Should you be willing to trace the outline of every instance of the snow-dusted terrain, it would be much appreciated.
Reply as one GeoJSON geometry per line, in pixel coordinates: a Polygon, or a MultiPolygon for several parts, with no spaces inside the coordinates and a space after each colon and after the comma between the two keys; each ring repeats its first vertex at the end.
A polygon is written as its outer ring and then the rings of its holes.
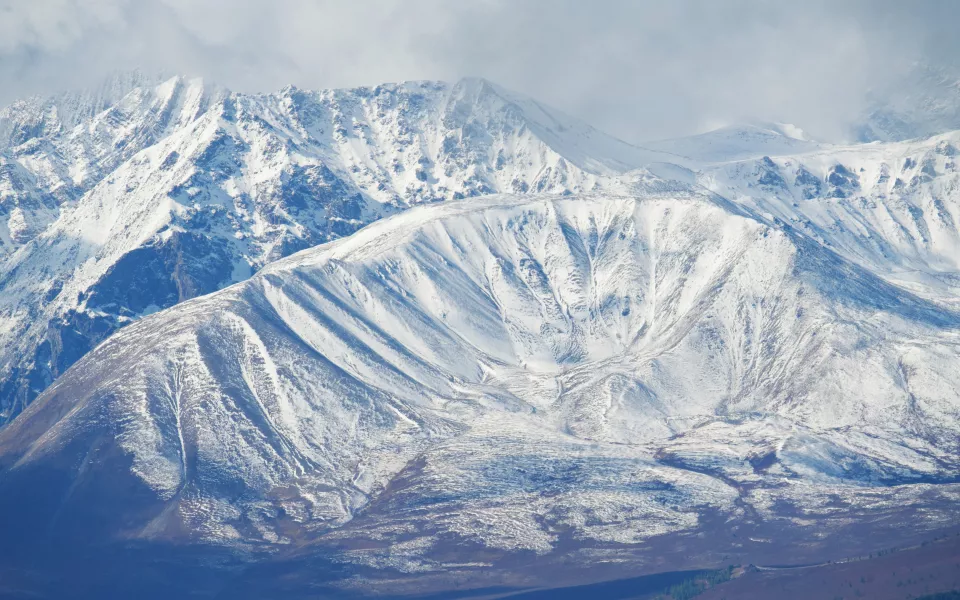
{"type": "Polygon", "coordinates": [[[30,103],[4,112],[4,156],[24,183],[0,198],[7,224],[0,292],[0,344],[5,415],[17,417],[0,429],[0,557],[41,544],[213,548],[288,556],[322,556],[340,568],[382,573],[486,578],[521,567],[524,556],[586,568],[624,563],[648,571],[727,565],[729,561],[817,561],[956,526],[960,483],[960,183],[955,166],[960,133],[946,132],[919,140],[844,146],[811,142],[792,126],[740,126],[639,149],[482,80],[249,96],[178,78],[147,85],[142,78],[89,96],[30,103]],[[91,150],[90,136],[112,143],[117,155],[91,150]],[[47,149],[23,154],[24,143],[47,149]]]}
{"type": "Polygon", "coordinates": [[[696,179],[698,183],[756,212],[779,227],[800,232],[905,289],[948,306],[956,307],[960,281],[960,174],[957,170],[960,133],[952,132],[921,140],[895,143],[837,146],[805,153],[723,163],[702,167],[696,179]]]}
{"type": "Polygon", "coordinates": [[[96,94],[75,94],[14,104],[0,115],[0,185],[0,423],[13,417],[57,376],[113,331],[139,317],[246,278],[269,261],[350,233],[370,222],[413,205],[494,193],[574,192],[594,189],[600,180],[644,164],[674,157],[628,145],[548,108],[475,78],[452,85],[430,82],[314,92],[290,88],[273,95],[254,96],[231,93],[201,81],[174,77],[153,86],[144,76],[118,77],[96,94]]]}
{"type": "MultiPolygon", "coordinates": [[[[4,479],[14,486],[45,472],[50,487],[36,492],[63,499],[57,510],[79,519],[83,529],[107,520],[93,535],[172,541],[187,539],[244,546],[300,544],[309,539],[350,544],[341,561],[410,571],[443,569],[432,555],[450,543],[549,554],[563,535],[582,543],[645,544],[660,536],[697,530],[707,512],[736,523],[777,522],[818,533],[836,511],[879,513],[925,494],[926,513],[909,525],[934,529],[953,520],[958,476],[960,316],[894,287],[810,240],[752,219],[718,198],[647,178],[635,183],[629,195],[495,196],[410,210],[348,237],[271,264],[249,281],[152,316],[123,329],[77,364],[0,434],[4,479]],[[123,506],[116,506],[116,488],[137,490],[123,506]]],[[[64,516],[64,529],[80,528],[64,516]]]]}

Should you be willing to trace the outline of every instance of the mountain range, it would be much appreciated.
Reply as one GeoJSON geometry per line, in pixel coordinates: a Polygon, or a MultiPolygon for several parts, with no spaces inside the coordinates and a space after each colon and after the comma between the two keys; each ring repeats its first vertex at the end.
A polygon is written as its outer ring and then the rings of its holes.
{"type": "Polygon", "coordinates": [[[243,280],[270,261],[353,232],[368,223],[414,205],[500,192],[569,192],[593,189],[601,179],[667,155],[630,146],[530,100],[517,97],[483,80],[465,80],[456,84],[418,83],[308,93],[291,87],[275,95],[254,96],[232,93],[197,80],[175,77],[154,85],[145,77],[125,76],[94,94],[76,94],[15,104],[0,114],[2,170],[0,217],[0,418],[8,421],[80,357],[120,327],[144,315],[243,280]]]}
{"type": "Polygon", "coordinates": [[[8,577],[26,589],[79,554],[104,557],[84,572],[91,590],[123,580],[142,593],[143,575],[118,555],[176,566],[178,577],[158,576],[158,598],[177,585],[206,596],[249,597],[285,585],[292,596],[470,590],[487,593],[739,563],[788,564],[833,560],[954,530],[960,482],[960,371],[958,133],[942,129],[922,138],[841,145],[810,141],[793,125],[751,124],[638,147],[484,80],[421,82],[344,90],[238,94],[197,80],[124,75],[93,92],[19,102],[0,113],[0,406],[5,424],[0,431],[0,556],[16,567],[8,577]],[[182,575],[198,554],[217,581],[182,575]]]}

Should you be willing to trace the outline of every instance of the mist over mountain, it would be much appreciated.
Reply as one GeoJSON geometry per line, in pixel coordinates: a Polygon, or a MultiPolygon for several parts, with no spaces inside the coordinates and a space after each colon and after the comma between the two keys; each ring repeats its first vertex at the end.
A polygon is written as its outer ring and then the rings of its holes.
{"type": "Polygon", "coordinates": [[[479,76],[547,103],[632,143],[686,136],[746,122],[781,122],[801,125],[815,140],[849,141],[874,96],[902,92],[916,63],[953,71],[960,67],[952,26],[960,16],[960,6],[937,0],[908,3],[890,0],[808,1],[801,8],[786,2],[736,0],[731,4],[680,1],[664,3],[605,0],[596,8],[571,0],[533,0],[520,4],[503,0],[469,3],[375,0],[357,5],[319,0],[284,0],[281,7],[258,0],[118,0],[39,0],[29,3],[8,2],[0,28],[0,105],[33,94],[49,95],[63,89],[89,89],[111,71],[138,68],[210,79],[240,93],[267,93],[292,83],[304,89],[352,88],[389,81],[422,80],[456,81],[465,76],[479,76]]]}

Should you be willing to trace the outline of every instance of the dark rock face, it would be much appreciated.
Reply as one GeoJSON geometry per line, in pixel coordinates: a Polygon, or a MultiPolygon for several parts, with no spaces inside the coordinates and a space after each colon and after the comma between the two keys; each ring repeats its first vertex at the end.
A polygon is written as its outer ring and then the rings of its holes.
{"type": "Polygon", "coordinates": [[[164,241],[159,241],[132,251],[120,259],[97,284],[91,287],[85,299],[87,309],[110,310],[121,316],[138,315],[169,307],[179,302],[220,289],[230,279],[233,262],[229,250],[223,240],[212,239],[200,234],[191,232],[174,232],[164,241]]]}
{"type": "Polygon", "coordinates": [[[295,166],[291,168],[288,175],[282,180],[275,203],[278,208],[299,217],[303,212],[311,215],[318,211],[326,214],[328,225],[326,233],[319,222],[323,218],[313,220],[323,242],[344,234],[333,231],[332,220],[358,221],[362,219],[365,201],[362,195],[354,190],[324,164],[311,166],[295,166]]]}
{"type": "Polygon", "coordinates": [[[763,186],[780,189],[786,188],[786,184],[781,174],[777,165],[768,157],[763,157],[759,163],[758,174],[758,183],[763,186]]]}
{"type": "Polygon", "coordinates": [[[218,290],[229,280],[233,266],[233,260],[224,241],[207,237],[198,233],[177,231],[170,234],[168,238],[137,249],[125,255],[90,289],[86,299],[87,309],[112,309],[121,315],[137,315],[170,307],[179,302],[218,290]]]}
{"type": "Polygon", "coordinates": [[[938,143],[935,149],[936,153],[948,157],[953,157],[957,155],[957,149],[951,144],[945,140],[938,143]]]}
{"type": "Polygon", "coordinates": [[[6,379],[0,383],[0,396],[7,398],[14,415],[21,411],[59,376],[100,342],[124,324],[110,315],[99,315],[78,311],[72,311],[50,323],[44,340],[39,344],[30,362],[21,368],[14,369],[6,379]]]}
{"type": "Polygon", "coordinates": [[[826,182],[829,186],[828,197],[837,198],[847,198],[859,191],[860,187],[859,177],[842,164],[838,164],[831,168],[826,177],[826,182]]]}
{"type": "Polygon", "coordinates": [[[795,181],[795,185],[800,188],[805,199],[812,199],[820,197],[822,190],[822,181],[802,166],[798,170],[795,181]]]}

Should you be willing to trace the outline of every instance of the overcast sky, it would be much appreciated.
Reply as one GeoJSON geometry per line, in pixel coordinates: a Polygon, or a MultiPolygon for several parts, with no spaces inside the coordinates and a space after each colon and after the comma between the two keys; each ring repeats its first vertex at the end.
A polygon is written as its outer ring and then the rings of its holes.
{"type": "Polygon", "coordinates": [[[501,0],[0,0],[0,104],[28,94],[92,84],[113,69],[138,68],[202,75],[238,91],[272,91],[289,83],[308,88],[366,85],[410,79],[454,79],[479,75],[558,107],[626,140],[640,141],[684,134],[747,119],[789,121],[823,137],[836,136],[862,107],[865,90],[890,83],[917,59],[953,65],[959,50],[952,30],[960,20],[960,2],[929,0],[798,0],[794,1],[726,0],[705,1],[501,0]]]}

